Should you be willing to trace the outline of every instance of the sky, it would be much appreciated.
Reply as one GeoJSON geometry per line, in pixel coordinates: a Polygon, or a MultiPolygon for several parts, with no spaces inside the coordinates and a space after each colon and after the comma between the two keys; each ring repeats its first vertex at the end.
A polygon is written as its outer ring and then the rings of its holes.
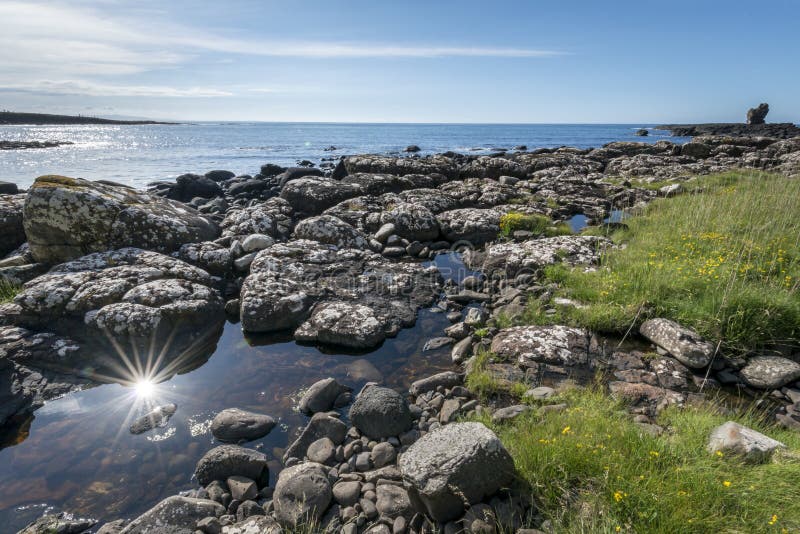
{"type": "Polygon", "coordinates": [[[402,2],[347,0],[302,1],[242,0],[208,1],[118,0],[28,1],[0,0],[0,110],[202,121],[446,122],[459,123],[619,123],[742,122],[747,109],[765,101],[771,106],[768,122],[800,122],[800,34],[800,0],[542,1],[406,0],[402,2]]]}

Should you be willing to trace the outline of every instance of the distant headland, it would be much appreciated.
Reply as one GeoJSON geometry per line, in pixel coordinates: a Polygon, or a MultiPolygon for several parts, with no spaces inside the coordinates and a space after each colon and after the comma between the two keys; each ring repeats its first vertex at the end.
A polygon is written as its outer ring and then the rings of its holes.
{"type": "Polygon", "coordinates": [[[95,124],[118,125],[140,125],[163,124],[176,124],[178,123],[163,122],[147,120],[120,120],[106,119],[95,117],[32,113],[15,112],[7,111],[0,111],[0,125],[90,125],[95,124]]]}
{"type": "Polygon", "coordinates": [[[776,123],[766,124],[765,119],[769,111],[769,104],[763,102],[757,106],[748,110],[746,115],[747,123],[716,123],[694,124],[672,124],[655,126],[656,130],[668,130],[675,136],[690,137],[704,135],[718,135],[739,137],[746,136],[754,136],[786,139],[800,136],[800,128],[792,123],[776,123]]]}

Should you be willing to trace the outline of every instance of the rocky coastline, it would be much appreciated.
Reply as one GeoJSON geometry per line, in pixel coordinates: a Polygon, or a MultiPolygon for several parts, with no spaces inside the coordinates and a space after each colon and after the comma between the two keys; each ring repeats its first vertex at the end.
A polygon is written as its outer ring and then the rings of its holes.
{"type": "Polygon", "coordinates": [[[670,124],[654,126],[655,130],[669,130],[673,136],[689,137],[709,135],[716,136],[741,136],[764,137],[787,139],[800,136],[800,127],[792,123],[747,124],[743,123],[706,123],[702,124],[670,124]]]}
{"type": "MultiPolygon", "coordinates": [[[[530,410],[559,411],[567,406],[547,402],[561,384],[601,373],[612,396],[627,399],[636,421],[645,432],[663,432],[653,417],[666,406],[690,402],[713,384],[734,386],[755,396],[771,391],[778,421],[788,428],[800,429],[800,367],[795,356],[753,356],[737,363],[713,358],[715,346],[674,321],[657,317],[642,323],[637,339],[659,355],[647,358],[640,350],[618,348],[589,330],[563,325],[497,327],[497,317],[520,315],[531,297],[548,303],[553,290],[541,281],[544,268],[558,264],[593,267],[611,240],[566,232],[559,225],[581,215],[592,226],[613,225],[615,211],[640,208],[654,199],[679,194],[692,177],[743,168],[800,176],[800,137],[753,137],[734,134],[700,136],[685,144],[616,142],[594,149],[559,148],[476,156],[447,153],[424,157],[367,155],[343,157],[332,170],[266,164],[253,176],[218,170],[156,183],[143,192],[112,182],[53,176],[39,177],[28,191],[0,195],[0,281],[21,288],[0,310],[0,424],[11,425],[49,400],[77,388],[107,381],[119,367],[116,346],[143,351],[157,339],[173,338],[157,373],[160,381],[206,361],[225,317],[240,321],[244,332],[289,332],[299,342],[369,350],[415,323],[420,308],[435,308],[453,323],[431,345],[450,346],[453,369],[415,381],[402,393],[371,382],[356,393],[332,378],[309,384],[298,408],[311,417],[282,456],[283,469],[271,486],[266,454],[242,445],[269,433],[276,424],[270,416],[222,406],[211,427],[220,444],[199,457],[194,475],[199,488],[164,500],[139,517],[108,522],[95,531],[104,534],[150,532],[223,533],[315,531],[357,533],[548,531],[550,527],[515,476],[514,460],[494,432],[472,417],[508,422],[530,410]],[[497,380],[528,384],[524,397],[542,401],[539,408],[501,398],[486,403],[464,381],[482,350],[503,356],[505,363],[489,363],[485,370],[497,380]],[[456,249],[477,274],[456,280],[446,278],[427,260],[456,249]],[[548,220],[542,231],[517,230],[501,239],[503,217],[514,213],[548,220]]],[[[722,429],[713,447],[761,451],[765,458],[782,445],[745,428],[731,443],[722,429]]],[[[84,532],[96,524],[64,514],[44,516],[22,532],[84,532]]],[[[147,432],[169,418],[176,408],[166,405],[145,416],[130,431],[147,432]]]]}
{"type": "Polygon", "coordinates": [[[73,143],[69,141],[16,141],[0,140],[0,150],[15,150],[34,149],[53,148],[66,145],[72,145],[73,143]]]}

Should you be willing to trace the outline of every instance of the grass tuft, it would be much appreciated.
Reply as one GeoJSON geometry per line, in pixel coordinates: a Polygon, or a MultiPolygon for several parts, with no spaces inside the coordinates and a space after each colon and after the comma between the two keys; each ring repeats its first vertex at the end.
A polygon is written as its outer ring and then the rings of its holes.
{"type": "Polygon", "coordinates": [[[0,304],[11,302],[13,299],[19,292],[21,288],[19,286],[13,285],[5,281],[0,280],[0,304]]]}
{"type": "Polygon", "coordinates": [[[554,223],[549,217],[542,215],[528,215],[516,212],[510,212],[503,215],[500,220],[500,225],[501,235],[505,237],[511,237],[515,231],[521,230],[528,231],[535,235],[539,235],[547,237],[551,237],[559,235],[568,235],[572,233],[568,225],[564,223],[554,223]]]}

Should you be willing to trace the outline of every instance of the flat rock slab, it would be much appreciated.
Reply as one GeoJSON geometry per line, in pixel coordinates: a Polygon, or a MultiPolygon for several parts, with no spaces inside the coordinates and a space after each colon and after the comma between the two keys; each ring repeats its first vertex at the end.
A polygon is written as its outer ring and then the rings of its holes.
{"type": "Polygon", "coordinates": [[[686,328],[671,320],[662,318],[646,320],[640,327],[640,334],[668,352],[675,358],[686,366],[697,369],[706,367],[711,361],[715,352],[715,348],[713,344],[703,339],[693,330],[686,328]]]}
{"type": "Polygon", "coordinates": [[[756,431],[732,421],[728,421],[712,431],[707,447],[711,453],[719,451],[744,457],[747,461],[758,463],[767,461],[776,450],[787,447],[782,443],[756,431]]]}
{"type": "Polygon", "coordinates": [[[548,238],[534,239],[518,243],[499,243],[488,246],[483,257],[482,265],[476,265],[488,276],[502,274],[509,279],[522,274],[538,274],[544,266],[562,263],[569,265],[592,264],[597,263],[602,255],[611,245],[611,240],[602,237],[592,236],[558,236],[548,238]]]}
{"type": "Polygon", "coordinates": [[[739,371],[740,375],[748,385],[756,388],[765,389],[776,389],[786,385],[800,378],[800,362],[777,356],[764,355],[760,356],[755,356],[750,358],[744,368],[739,371]]]}
{"type": "Polygon", "coordinates": [[[514,327],[502,330],[492,339],[491,351],[500,356],[524,366],[534,366],[538,362],[563,366],[583,365],[587,363],[591,354],[597,350],[592,336],[587,330],[566,326],[556,325],[554,326],[528,326],[514,327]]]}
{"type": "Polygon", "coordinates": [[[163,252],[172,252],[185,243],[214,240],[221,233],[216,224],[184,204],[141,192],[128,187],[108,182],[96,182],[60,176],[43,176],[36,179],[28,192],[24,206],[24,226],[31,252],[37,261],[50,264],[60,263],[94,252],[125,247],[135,247],[163,252]]]}

